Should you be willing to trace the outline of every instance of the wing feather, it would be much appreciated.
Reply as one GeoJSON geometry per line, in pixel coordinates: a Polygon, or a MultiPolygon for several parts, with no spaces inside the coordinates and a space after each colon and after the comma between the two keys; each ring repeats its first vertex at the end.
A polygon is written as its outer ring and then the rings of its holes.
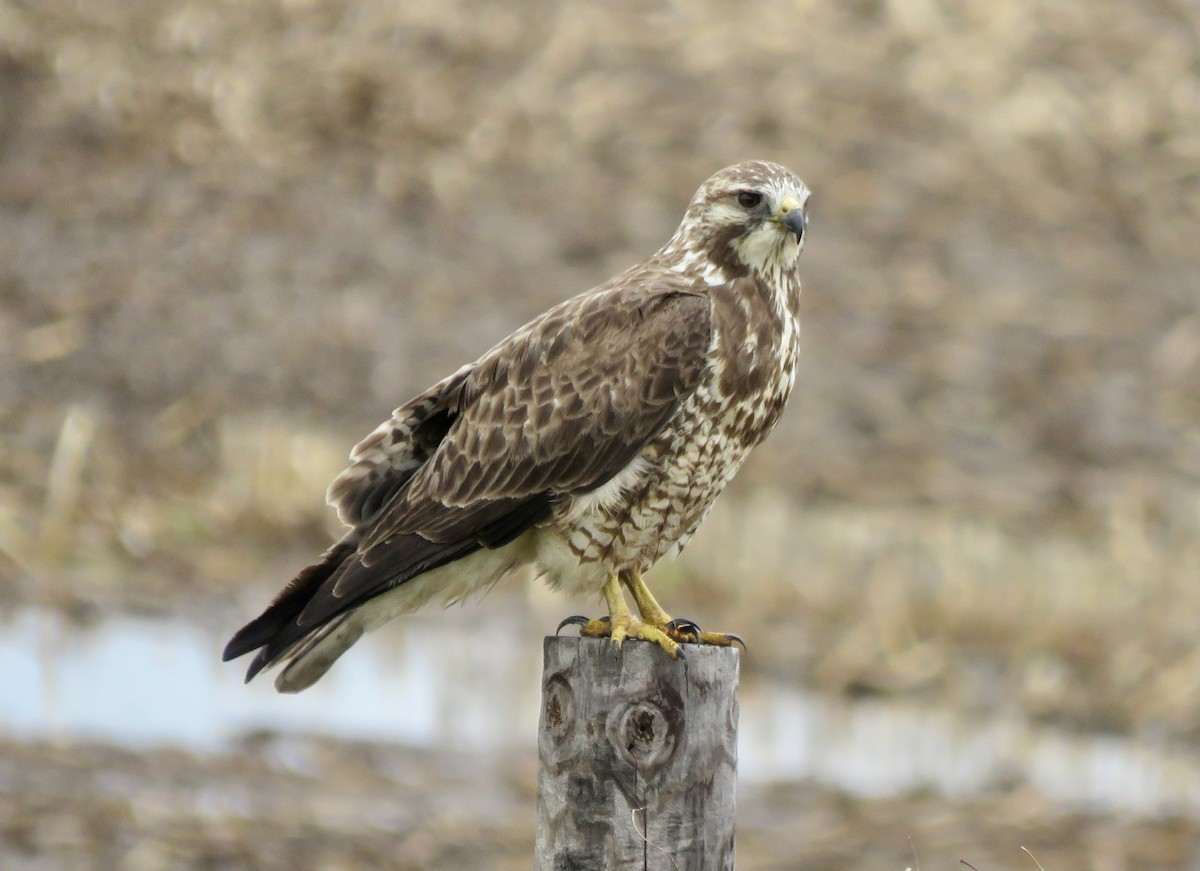
{"type": "Polygon", "coordinates": [[[711,339],[710,302],[705,296],[688,292],[631,293],[627,287],[570,300],[486,354],[457,388],[457,413],[437,448],[368,531],[364,530],[364,548],[396,535],[439,531],[444,512],[465,510],[490,501],[581,493],[601,486],[626,466],[663,426],[695,387],[706,362],[711,339]]]}
{"type": "Polygon", "coordinates": [[[351,465],[338,476],[328,489],[326,499],[344,523],[360,529],[373,521],[380,511],[408,484],[414,473],[424,465],[445,436],[449,426],[456,397],[472,368],[469,364],[395,410],[390,418],[354,447],[350,454],[351,465]]]}

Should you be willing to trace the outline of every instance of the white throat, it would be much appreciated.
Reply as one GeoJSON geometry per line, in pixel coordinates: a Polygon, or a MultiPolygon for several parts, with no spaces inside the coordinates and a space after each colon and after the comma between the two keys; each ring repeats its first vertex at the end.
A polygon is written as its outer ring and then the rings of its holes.
{"type": "Polygon", "coordinates": [[[798,242],[790,231],[773,222],[765,222],[750,233],[736,240],[732,244],[740,261],[752,270],[762,275],[770,275],[789,271],[794,269],[803,246],[803,240],[798,242]]]}

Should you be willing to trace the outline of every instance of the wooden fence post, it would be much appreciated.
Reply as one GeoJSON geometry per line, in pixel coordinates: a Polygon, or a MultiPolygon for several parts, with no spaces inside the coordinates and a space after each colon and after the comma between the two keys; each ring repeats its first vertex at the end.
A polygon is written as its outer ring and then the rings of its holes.
{"type": "Polygon", "coordinates": [[[687,646],[685,660],[671,660],[656,645],[628,640],[619,650],[607,638],[547,637],[545,643],[539,739],[538,818],[535,871],[613,871],[620,868],[652,871],[731,871],[734,866],[734,824],[736,763],[738,652],[732,648],[687,646]]]}

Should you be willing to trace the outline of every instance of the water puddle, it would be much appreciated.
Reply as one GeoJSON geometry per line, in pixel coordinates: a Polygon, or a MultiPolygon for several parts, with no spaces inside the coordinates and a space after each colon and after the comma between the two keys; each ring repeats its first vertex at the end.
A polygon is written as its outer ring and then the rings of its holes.
{"type": "MultiPolygon", "coordinates": [[[[364,640],[315,687],[297,696],[279,696],[268,679],[242,685],[242,666],[217,661],[225,633],[186,622],[117,617],[83,628],[54,613],[25,609],[0,625],[0,734],[17,739],[90,739],[129,745],[169,745],[214,752],[250,730],[319,731],[346,738],[403,742],[417,746],[491,751],[534,748],[537,723],[541,647],[528,618],[469,620],[460,612],[431,614],[364,640]]],[[[1126,737],[1078,735],[1013,719],[969,719],[950,711],[892,700],[833,699],[790,686],[748,682],[742,685],[739,774],[746,781],[805,779],[860,795],[880,796],[926,787],[963,798],[1007,782],[1025,783],[1069,809],[1200,818],[1200,757],[1189,749],[1126,737]]]]}
{"type": "Polygon", "coordinates": [[[1007,784],[1024,784],[1069,809],[1099,812],[1120,812],[1152,817],[1181,816],[1200,819],[1200,759],[1194,749],[1124,736],[1082,735],[1013,718],[969,718],[955,711],[891,700],[848,701],[790,689],[746,687],[740,695],[742,715],[739,732],[739,776],[752,780],[809,778],[863,796],[893,795],[929,787],[944,795],[967,797],[1007,784]]]}
{"type": "Polygon", "coordinates": [[[219,750],[235,738],[252,730],[319,731],[346,738],[395,741],[416,745],[492,750],[529,744],[535,735],[540,662],[520,654],[522,645],[499,625],[470,626],[438,616],[410,625],[404,633],[385,633],[365,639],[316,686],[296,696],[282,696],[274,691],[270,672],[247,686],[242,681],[246,661],[220,663],[223,632],[179,621],[116,617],[83,628],[55,613],[26,610],[0,626],[0,731],[16,738],[86,738],[125,744],[177,745],[204,751],[219,750]]]}

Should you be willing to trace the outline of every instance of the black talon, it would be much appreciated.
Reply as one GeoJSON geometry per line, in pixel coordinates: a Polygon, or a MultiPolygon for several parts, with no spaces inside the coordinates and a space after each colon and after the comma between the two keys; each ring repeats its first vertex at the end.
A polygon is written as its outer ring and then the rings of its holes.
{"type": "Polygon", "coordinates": [[[558,636],[563,628],[569,625],[576,625],[583,626],[590,622],[588,617],[580,615],[575,615],[564,619],[558,626],[554,635],[558,636]]]}
{"type": "Polygon", "coordinates": [[[736,642],[742,646],[744,652],[748,652],[747,644],[741,636],[733,633],[724,633],[732,642],[736,642]]]}
{"type": "Polygon", "coordinates": [[[700,640],[701,634],[701,630],[699,626],[695,621],[685,618],[676,618],[667,623],[665,627],[668,631],[681,637],[686,633],[690,633],[698,644],[700,640]]]}

